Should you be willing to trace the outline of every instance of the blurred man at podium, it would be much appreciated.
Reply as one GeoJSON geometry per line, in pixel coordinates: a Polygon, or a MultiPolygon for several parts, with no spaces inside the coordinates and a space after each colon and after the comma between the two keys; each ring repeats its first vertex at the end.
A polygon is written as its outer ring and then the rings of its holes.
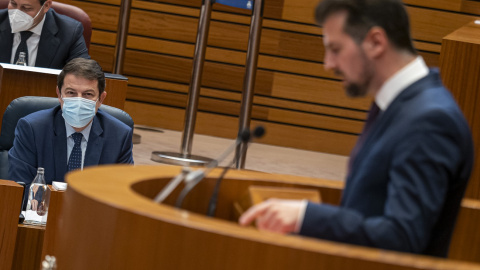
{"type": "Polygon", "coordinates": [[[128,126],[99,108],[106,96],[105,87],[105,78],[102,69],[96,61],[90,59],[76,58],[68,63],[58,76],[56,91],[60,105],[53,108],[33,113],[19,120],[15,132],[15,137],[13,145],[9,152],[9,179],[24,182],[28,185],[34,179],[38,167],[44,167],[46,183],[51,185],[53,181],[63,182],[65,174],[69,171],[102,164],[128,163],[133,164],[132,147],[132,138],[133,130],[128,126]]]}
{"type": "Polygon", "coordinates": [[[21,52],[25,53],[25,62],[27,66],[31,66],[60,69],[69,61],[77,57],[90,58],[83,35],[83,27],[81,23],[71,18],[57,13],[51,8],[52,0],[11,0],[8,6],[8,9],[0,10],[0,62],[15,64],[19,62],[21,52]]]}
{"type": "Polygon", "coordinates": [[[291,233],[354,244],[407,252],[446,257],[451,236],[462,198],[471,172],[473,161],[473,143],[468,125],[452,96],[442,83],[437,70],[428,68],[413,46],[410,34],[408,16],[401,0],[323,0],[316,9],[316,20],[323,28],[325,52],[324,65],[342,78],[347,94],[354,97],[370,95],[374,101],[364,128],[350,156],[349,169],[340,206],[336,206],[299,201],[270,200],[250,208],[239,220],[240,224],[247,225],[254,221],[259,229],[283,233],[291,233]]]}

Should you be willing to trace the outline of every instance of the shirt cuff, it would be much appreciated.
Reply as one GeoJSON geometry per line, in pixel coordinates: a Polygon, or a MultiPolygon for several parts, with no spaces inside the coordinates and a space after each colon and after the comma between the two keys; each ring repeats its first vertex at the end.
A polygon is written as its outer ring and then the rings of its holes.
{"type": "Polygon", "coordinates": [[[305,214],[307,205],[308,205],[308,200],[302,200],[300,204],[299,212],[298,215],[296,225],[294,229],[294,233],[298,234],[300,231],[302,227],[305,214]]]}

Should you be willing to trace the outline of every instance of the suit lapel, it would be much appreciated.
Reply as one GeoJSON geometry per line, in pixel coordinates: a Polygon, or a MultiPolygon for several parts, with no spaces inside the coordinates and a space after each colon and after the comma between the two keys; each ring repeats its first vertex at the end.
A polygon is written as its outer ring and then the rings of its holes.
{"type": "Polygon", "coordinates": [[[55,175],[55,180],[59,179],[63,179],[67,171],[67,143],[65,123],[63,118],[61,114],[62,112],[60,108],[59,108],[54,117],[54,130],[53,143],[55,175]]]}
{"type": "Polygon", "coordinates": [[[90,133],[85,156],[84,163],[84,167],[98,165],[102,151],[104,143],[104,139],[101,135],[103,134],[103,129],[100,124],[97,116],[95,116],[93,120],[92,127],[90,133]]]}
{"type": "Polygon", "coordinates": [[[46,14],[45,22],[43,26],[38,48],[37,58],[34,66],[48,67],[50,66],[55,56],[57,49],[60,44],[60,39],[56,37],[58,30],[57,24],[56,24],[52,14],[52,10],[49,10],[46,14]]]}
{"type": "MultiPolygon", "coordinates": [[[[10,63],[12,50],[13,38],[13,34],[11,33],[11,29],[9,19],[7,14],[4,19],[0,24],[0,51],[3,53],[0,53],[0,62],[5,63],[10,63]]],[[[6,9],[4,13],[7,13],[6,9]]]]}
{"type": "Polygon", "coordinates": [[[356,179],[355,174],[359,171],[365,156],[372,147],[385,132],[385,130],[389,128],[390,124],[397,120],[396,118],[399,112],[405,104],[407,102],[419,94],[422,89],[426,88],[425,84],[431,84],[435,79],[435,73],[430,72],[430,74],[426,77],[414,83],[399,94],[389,106],[386,111],[380,114],[371,128],[368,137],[366,137],[362,147],[359,151],[352,166],[350,175],[348,176],[342,198],[342,205],[343,203],[343,198],[347,198],[353,187],[352,183],[353,179],[356,179]]]}

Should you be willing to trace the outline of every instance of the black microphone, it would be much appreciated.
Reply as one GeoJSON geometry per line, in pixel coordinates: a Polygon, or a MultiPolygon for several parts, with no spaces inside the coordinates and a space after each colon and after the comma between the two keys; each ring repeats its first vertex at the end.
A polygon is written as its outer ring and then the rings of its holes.
{"type": "MultiPolygon", "coordinates": [[[[15,182],[18,184],[22,186],[23,187],[22,196],[22,202],[19,217],[19,224],[22,224],[25,219],[24,214],[23,216],[22,212],[25,206],[24,204],[25,202],[25,194],[26,184],[23,182],[15,182]]],[[[27,195],[28,197],[28,192],[27,195]]]]}
{"type": "MultiPolygon", "coordinates": [[[[213,217],[215,213],[216,209],[218,196],[219,192],[220,184],[228,170],[237,162],[240,157],[240,154],[244,155],[247,149],[248,145],[247,143],[247,147],[244,148],[242,152],[238,151],[236,153],[230,165],[231,166],[226,166],[217,180],[215,187],[208,205],[207,216],[213,217]]],[[[255,138],[260,138],[265,134],[265,130],[263,126],[258,126],[256,127],[255,127],[252,133],[254,139],[255,138]]],[[[249,142],[251,138],[247,138],[249,139],[243,142],[249,142]]]]}
{"type": "MultiPolygon", "coordinates": [[[[227,148],[225,152],[220,155],[217,159],[211,161],[206,165],[204,170],[196,170],[194,171],[187,167],[182,168],[182,172],[170,181],[156,196],[154,200],[157,203],[162,203],[181,182],[185,180],[186,186],[184,189],[190,184],[192,188],[202,179],[214,168],[218,166],[218,164],[224,160],[227,156],[233,152],[240,143],[249,141],[250,135],[250,130],[244,130],[239,132],[238,136],[234,144],[227,148]]],[[[182,195],[179,196],[182,197],[182,195]]]]}

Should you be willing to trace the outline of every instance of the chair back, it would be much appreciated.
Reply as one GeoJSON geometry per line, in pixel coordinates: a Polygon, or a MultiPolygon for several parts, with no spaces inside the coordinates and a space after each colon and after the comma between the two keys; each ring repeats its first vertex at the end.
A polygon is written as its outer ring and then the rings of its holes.
{"type": "MultiPolygon", "coordinates": [[[[85,41],[87,49],[89,49],[92,31],[91,20],[87,13],[85,11],[78,7],[71,5],[59,2],[52,1],[52,8],[58,13],[67,16],[76,20],[82,23],[84,30],[83,34],[85,41]]],[[[6,9],[10,0],[0,0],[0,9],[6,9]]]]}
{"type": "MultiPolygon", "coordinates": [[[[0,135],[0,179],[8,179],[8,169],[9,165],[8,160],[8,152],[13,145],[13,143],[15,136],[15,129],[18,121],[29,114],[37,111],[51,108],[59,105],[58,98],[49,97],[25,96],[16,99],[11,102],[7,108],[3,116],[2,128],[0,135]]],[[[133,128],[134,122],[128,113],[120,109],[106,105],[101,105],[100,109],[116,118],[130,127],[133,128]]]]}

